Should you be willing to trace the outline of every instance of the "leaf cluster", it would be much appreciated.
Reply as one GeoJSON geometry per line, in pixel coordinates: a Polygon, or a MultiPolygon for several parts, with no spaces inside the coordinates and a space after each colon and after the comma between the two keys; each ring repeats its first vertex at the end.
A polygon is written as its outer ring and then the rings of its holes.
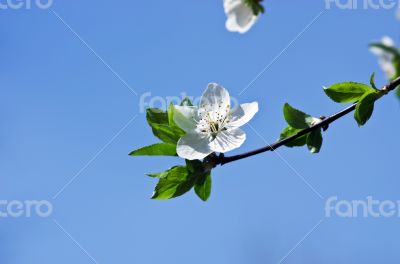
{"type": "MultiPolygon", "coordinates": [[[[192,161],[186,160],[186,164],[181,166],[175,166],[165,171],[158,173],[151,173],[146,175],[159,180],[152,195],[152,199],[162,200],[174,198],[180,196],[194,188],[196,195],[205,202],[211,194],[211,175],[212,165],[207,157],[203,162],[198,160],[192,161]]],[[[156,108],[148,108],[146,114],[146,118],[154,136],[162,141],[133,151],[128,155],[135,156],[177,156],[176,149],[178,140],[185,135],[184,131],[178,127],[174,121],[174,108],[172,103],[166,111],[156,108]]],[[[183,105],[192,106],[191,102],[187,97],[180,103],[183,105]]]]}
{"type": "MultiPolygon", "coordinates": [[[[297,134],[303,130],[309,128],[321,120],[311,116],[293,107],[286,103],[283,109],[284,117],[288,125],[282,132],[280,136],[280,140],[293,136],[297,134]]],[[[318,153],[322,146],[323,140],[322,133],[322,129],[319,128],[288,143],[284,146],[291,147],[299,147],[307,145],[308,148],[311,153],[318,153]]]]}
{"type": "Polygon", "coordinates": [[[359,126],[364,126],[371,117],[373,113],[375,101],[380,98],[383,94],[383,92],[377,89],[374,80],[374,74],[372,74],[370,81],[370,86],[360,83],[352,82],[348,82],[338,83],[331,86],[325,89],[324,90],[327,96],[335,102],[340,103],[356,103],[356,108],[354,113],[354,117],[359,126]]]}

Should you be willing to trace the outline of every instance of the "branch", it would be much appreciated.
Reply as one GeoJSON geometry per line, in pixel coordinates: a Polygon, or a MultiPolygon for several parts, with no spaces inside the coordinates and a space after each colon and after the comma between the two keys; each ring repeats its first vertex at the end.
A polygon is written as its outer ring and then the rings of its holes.
{"type": "MultiPolygon", "coordinates": [[[[354,104],[337,113],[326,118],[322,118],[323,120],[319,123],[303,130],[294,135],[267,146],[251,151],[242,154],[226,157],[222,153],[216,158],[215,162],[215,166],[222,165],[249,157],[262,153],[275,150],[315,130],[322,128],[326,130],[330,124],[344,116],[352,112],[356,109],[357,103],[354,104]]],[[[382,96],[387,94],[391,91],[395,90],[400,84],[400,76],[391,82],[380,89],[382,96]]]]}

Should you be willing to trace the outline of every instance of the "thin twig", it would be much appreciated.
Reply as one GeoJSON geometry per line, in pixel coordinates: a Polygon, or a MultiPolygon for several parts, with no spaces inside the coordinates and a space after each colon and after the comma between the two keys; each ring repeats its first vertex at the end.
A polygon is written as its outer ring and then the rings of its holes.
{"type": "MultiPolygon", "coordinates": [[[[301,131],[294,135],[267,146],[248,152],[234,156],[226,157],[222,154],[217,158],[215,165],[222,165],[256,155],[265,152],[269,151],[273,151],[286,144],[292,142],[297,139],[315,130],[322,128],[326,128],[332,123],[342,117],[354,111],[356,108],[357,103],[354,104],[335,114],[323,119],[322,121],[312,126],[301,131]]],[[[400,84],[400,76],[379,90],[385,95],[391,91],[395,90],[400,84]]]]}

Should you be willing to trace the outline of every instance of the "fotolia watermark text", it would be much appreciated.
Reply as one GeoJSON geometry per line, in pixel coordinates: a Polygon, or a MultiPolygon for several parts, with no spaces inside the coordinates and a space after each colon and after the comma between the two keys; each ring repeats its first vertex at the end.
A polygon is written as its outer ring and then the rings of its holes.
{"type": "Polygon", "coordinates": [[[400,217],[400,201],[382,200],[375,200],[372,196],[368,196],[365,200],[339,200],[337,196],[332,197],[328,198],[325,204],[325,216],[328,217],[356,218],[358,217],[365,218],[379,218],[400,217]]]}
{"type": "Polygon", "coordinates": [[[350,10],[365,9],[363,10],[372,9],[376,10],[381,9],[393,9],[399,6],[400,3],[399,0],[325,0],[325,8],[328,9],[336,8],[337,9],[350,10]]]}
{"type": "MultiPolygon", "coordinates": [[[[200,102],[201,98],[202,97],[197,97],[189,96],[184,92],[183,92],[178,96],[168,96],[164,97],[156,95],[154,95],[150,92],[145,92],[140,96],[139,103],[139,112],[142,113],[146,113],[146,109],[149,108],[159,108],[165,110],[166,110],[171,103],[174,105],[178,105],[186,98],[190,99],[190,101],[194,104],[192,105],[198,106],[200,102]]],[[[230,109],[234,109],[239,105],[237,99],[233,97],[231,97],[231,104],[230,109]]]]}
{"type": "Polygon", "coordinates": [[[0,200],[0,218],[16,218],[27,217],[25,218],[34,217],[39,217],[44,218],[48,217],[52,214],[53,210],[53,206],[49,201],[45,200],[26,200],[22,201],[18,200],[0,200]]]}
{"type": "Polygon", "coordinates": [[[35,8],[40,9],[50,9],[53,4],[53,0],[0,0],[0,10],[12,10],[25,9],[27,10],[35,8]]]}

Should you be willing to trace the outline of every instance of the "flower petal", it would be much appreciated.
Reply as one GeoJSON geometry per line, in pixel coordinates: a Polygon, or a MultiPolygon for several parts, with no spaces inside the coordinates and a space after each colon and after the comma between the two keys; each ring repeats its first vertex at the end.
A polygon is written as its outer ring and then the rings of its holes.
{"type": "Polygon", "coordinates": [[[201,134],[187,134],[178,141],[177,146],[177,153],[179,157],[190,160],[202,159],[209,155],[209,154],[213,152],[210,148],[209,143],[210,139],[208,136],[201,134]]]}
{"type": "Polygon", "coordinates": [[[385,74],[388,79],[394,78],[396,74],[396,70],[393,64],[392,60],[382,59],[380,59],[379,62],[379,64],[385,74]]]}
{"type": "Polygon", "coordinates": [[[394,47],[395,45],[394,41],[391,37],[387,36],[384,36],[382,39],[382,44],[383,44],[390,47],[394,47]]]}
{"type": "Polygon", "coordinates": [[[241,0],[224,0],[224,6],[225,12],[227,16],[226,27],[228,31],[234,32],[245,33],[253,26],[257,19],[250,7],[246,5],[245,1],[241,0]]]}
{"type": "Polygon", "coordinates": [[[215,139],[211,142],[209,144],[212,151],[224,153],[240,147],[246,139],[246,135],[241,129],[237,128],[232,128],[234,129],[230,129],[220,132],[215,139]]]}
{"type": "Polygon", "coordinates": [[[231,113],[231,119],[228,125],[228,126],[233,127],[239,127],[245,124],[251,120],[258,111],[258,105],[257,101],[252,103],[242,104],[233,111],[231,113]]]}
{"type": "MultiPolygon", "coordinates": [[[[390,79],[394,77],[396,73],[396,69],[395,69],[393,61],[394,59],[394,55],[380,48],[374,47],[373,47],[369,49],[372,53],[378,57],[378,61],[380,66],[384,72],[387,78],[390,79]]],[[[384,38],[383,36],[381,43],[386,46],[389,47],[394,47],[395,45],[393,39],[387,36],[385,36],[384,38]]]]}
{"type": "Polygon", "coordinates": [[[230,97],[228,91],[223,87],[215,83],[210,83],[205,91],[202,96],[200,102],[200,110],[206,111],[207,112],[212,111],[216,111],[219,113],[225,112],[223,113],[227,114],[226,109],[229,113],[230,105],[230,97]]]}
{"type": "Polygon", "coordinates": [[[196,123],[198,108],[193,106],[182,106],[174,105],[174,120],[177,125],[186,132],[188,133],[193,132],[196,128],[196,123]]]}

